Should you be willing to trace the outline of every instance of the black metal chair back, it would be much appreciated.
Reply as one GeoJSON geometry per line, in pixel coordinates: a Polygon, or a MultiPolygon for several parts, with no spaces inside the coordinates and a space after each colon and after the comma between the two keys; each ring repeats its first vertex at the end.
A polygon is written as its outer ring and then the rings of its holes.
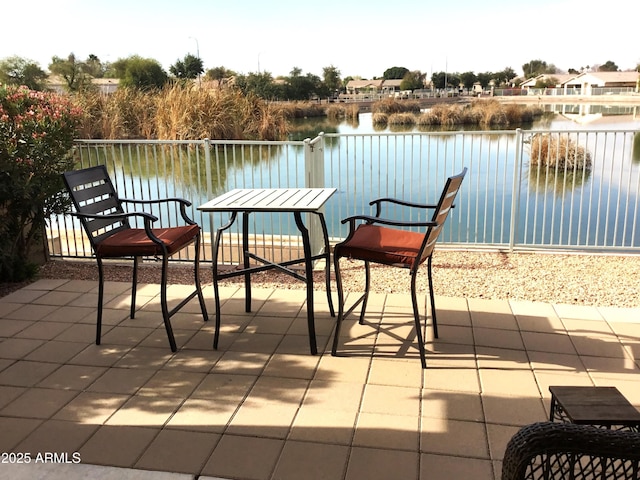
{"type": "Polygon", "coordinates": [[[79,219],[87,235],[96,258],[99,276],[99,283],[96,340],[96,345],[101,343],[102,314],[104,293],[104,277],[103,258],[133,258],[133,267],[130,318],[134,319],[136,308],[137,274],[139,259],[146,256],[154,256],[162,261],[160,287],[162,316],[171,349],[174,353],[177,349],[170,318],[193,298],[197,295],[204,320],[209,320],[199,278],[200,227],[186,214],[186,207],[192,204],[186,200],[177,198],[169,198],[156,200],[142,200],[122,199],[118,195],[105,166],[100,165],[75,171],[64,172],[63,179],[76,210],[73,214],[79,219]],[[169,312],[167,303],[167,294],[168,260],[170,256],[192,244],[194,245],[194,272],[195,290],[169,312]],[[185,225],[153,228],[153,224],[159,220],[156,216],[144,211],[126,212],[122,204],[147,205],[174,202],[179,203],[181,215],[185,225]],[[129,218],[139,218],[144,222],[144,228],[132,228],[129,218]]]}
{"type": "MultiPolygon", "coordinates": [[[[64,180],[77,213],[88,215],[102,215],[125,214],[124,209],[105,166],[101,165],[80,170],[67,172],[64,175],[64,180]]],[[[82,225],[94,250],[96,245],[106,238],[122,230],[131,228],[128,217],[112,217],[99,218],[81,218],[82,225]]]]}
{"type": "Polygon", "coordinates": [[[431,221],[437,225],[428,227],[424,243],[420,257],[420,263],[424,262],[428,257],[432,255],[437,241],[441,233],[446,220],[452,208],[454,208],[454,201],[457,196],[466,172],[466,168],[459,174],[448,178],[438,203],[436,207],[431,221]]]}

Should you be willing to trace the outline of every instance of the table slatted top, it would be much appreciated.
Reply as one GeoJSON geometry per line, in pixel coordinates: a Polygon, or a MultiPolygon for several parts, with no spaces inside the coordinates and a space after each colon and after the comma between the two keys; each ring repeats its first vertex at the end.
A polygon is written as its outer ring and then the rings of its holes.
{"type": "Polygon", "coordinates": [[[209,201],[197,208],[204,212],[226,211],[263,211],[276,212],[280,211],[287,212],[307,212],[316,211],[321,208],[324,204],[335,192],[337,188],[267,188],[263,189],[234,189],[209,201]]]}
{"type": "Polygon", "coordinates": [[[548,388],[565,412],[574,423],[612,425],[640,425],[640,412],[614,387],[561,386],[552,386],[548,388]]]}

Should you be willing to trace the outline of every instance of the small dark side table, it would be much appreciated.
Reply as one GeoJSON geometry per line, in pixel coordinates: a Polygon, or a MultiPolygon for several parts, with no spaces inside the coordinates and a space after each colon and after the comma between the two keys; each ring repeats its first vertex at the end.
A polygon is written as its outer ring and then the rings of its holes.
{"type": "Polygon", "coordinates": [[[550,386],[549,390],[552,394],[549,420],[599,426],[611,429],[622,429],[640,431],[640,412],[614,387],[557,386],[550,386]]]}

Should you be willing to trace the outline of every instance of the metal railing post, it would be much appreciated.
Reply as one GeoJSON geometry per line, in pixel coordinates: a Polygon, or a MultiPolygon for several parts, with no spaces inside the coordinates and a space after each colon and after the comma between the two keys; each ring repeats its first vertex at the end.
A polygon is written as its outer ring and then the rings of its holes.
{"type": "MultiPolygon", "coordinates": [[[[213,193],[212,185],[213,181],[211,159],[211,146],[209,137],[202,140],[202,145],[204,150],[205,168],[205,175],[207,198],[211,200],[213,193]]],[[[214,227],[213,214],[207,215],[209,224],[209,244],[207,244],[207,240],[205,236],[205,232],[202,233],[203,237],[202,239],[203,245],[201,250],[202,254],[202,258],[206,260],[207,253],[211,251],[211,245],[213,245],[214,239],[213,237],[215,232],[214,227]]],[[[203,215],[201,211],[201,223],[203,220],[203,215]]]]}
{"type": "Polygon", "coordinates": [[[317,137],[312,140],[308,138],[304,140],[305,150],[305,187],[310,188],[324,188],[324,132],[320,132],[317,137]]]}
{"type": "Polygon", "coordinates": [[[521,168],[522,159],[523,139],[522,129],[518,128],[515,133],[515,147],[514,170],[514,174],[512,190],[511,215],[510,221],[509,244],[508,250],[511,254],[514,250],[516,240],[516,236],[518,231],[517,224],[519,218],[517,214],[520,207],[520,190],[522,169],[521,168]]]}
{"type": "MultiPolygon", "coordinates": [[[[317,137],[312,140],[308,139],[304,139],[305,151],[305,187],[310,188],[324,188],[324,133],[320,132],[317,137]]],[[[309,232],[312,252],[315,254],[320,253],[324,247],[324,243],[322,230],[318,220],[315,215],[308,214],[307,219],[307,224],[309,227],[309,232]]],[[[324,207],[322,207],[322,212],[324,215],[324,207]]]]}

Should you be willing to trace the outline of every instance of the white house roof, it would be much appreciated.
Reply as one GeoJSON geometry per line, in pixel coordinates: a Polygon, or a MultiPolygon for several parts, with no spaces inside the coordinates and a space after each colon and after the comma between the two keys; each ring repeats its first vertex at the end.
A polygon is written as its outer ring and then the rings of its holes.
{"type": "Polygon", "coordinates": [[[565,84],[568,81],[576,77],[576,74],[557,74],[542,74],[535,77],[531,78],[520,84],[521,87],[534,87],[538,81],[543,81],[554,78],[556,82],[556,86],[560,86],[565,84]]]}
{"type": "Polygon", "coordinates": [[[601,86],[627,84],[634,87],[640,78],[640,72],[635,71],[627,72],[586,72],[578,75],[564,83],[565,85],[570,86],[588,84],[595,86],[601,86]]]}
{"type": "Polygon", "coordinates": [[[350,80],[347,84],[347,88],[359,89],[370,88],[381,88],[383,81],[382,79],[377,79],[375,80],[350,80]]]}
{"type": "Polygon", "coordinates": [[[384,80],[382,86],[385,87],[399,87],[402,82],[402,79],[387,79],[389,80],[384,80]]]}

